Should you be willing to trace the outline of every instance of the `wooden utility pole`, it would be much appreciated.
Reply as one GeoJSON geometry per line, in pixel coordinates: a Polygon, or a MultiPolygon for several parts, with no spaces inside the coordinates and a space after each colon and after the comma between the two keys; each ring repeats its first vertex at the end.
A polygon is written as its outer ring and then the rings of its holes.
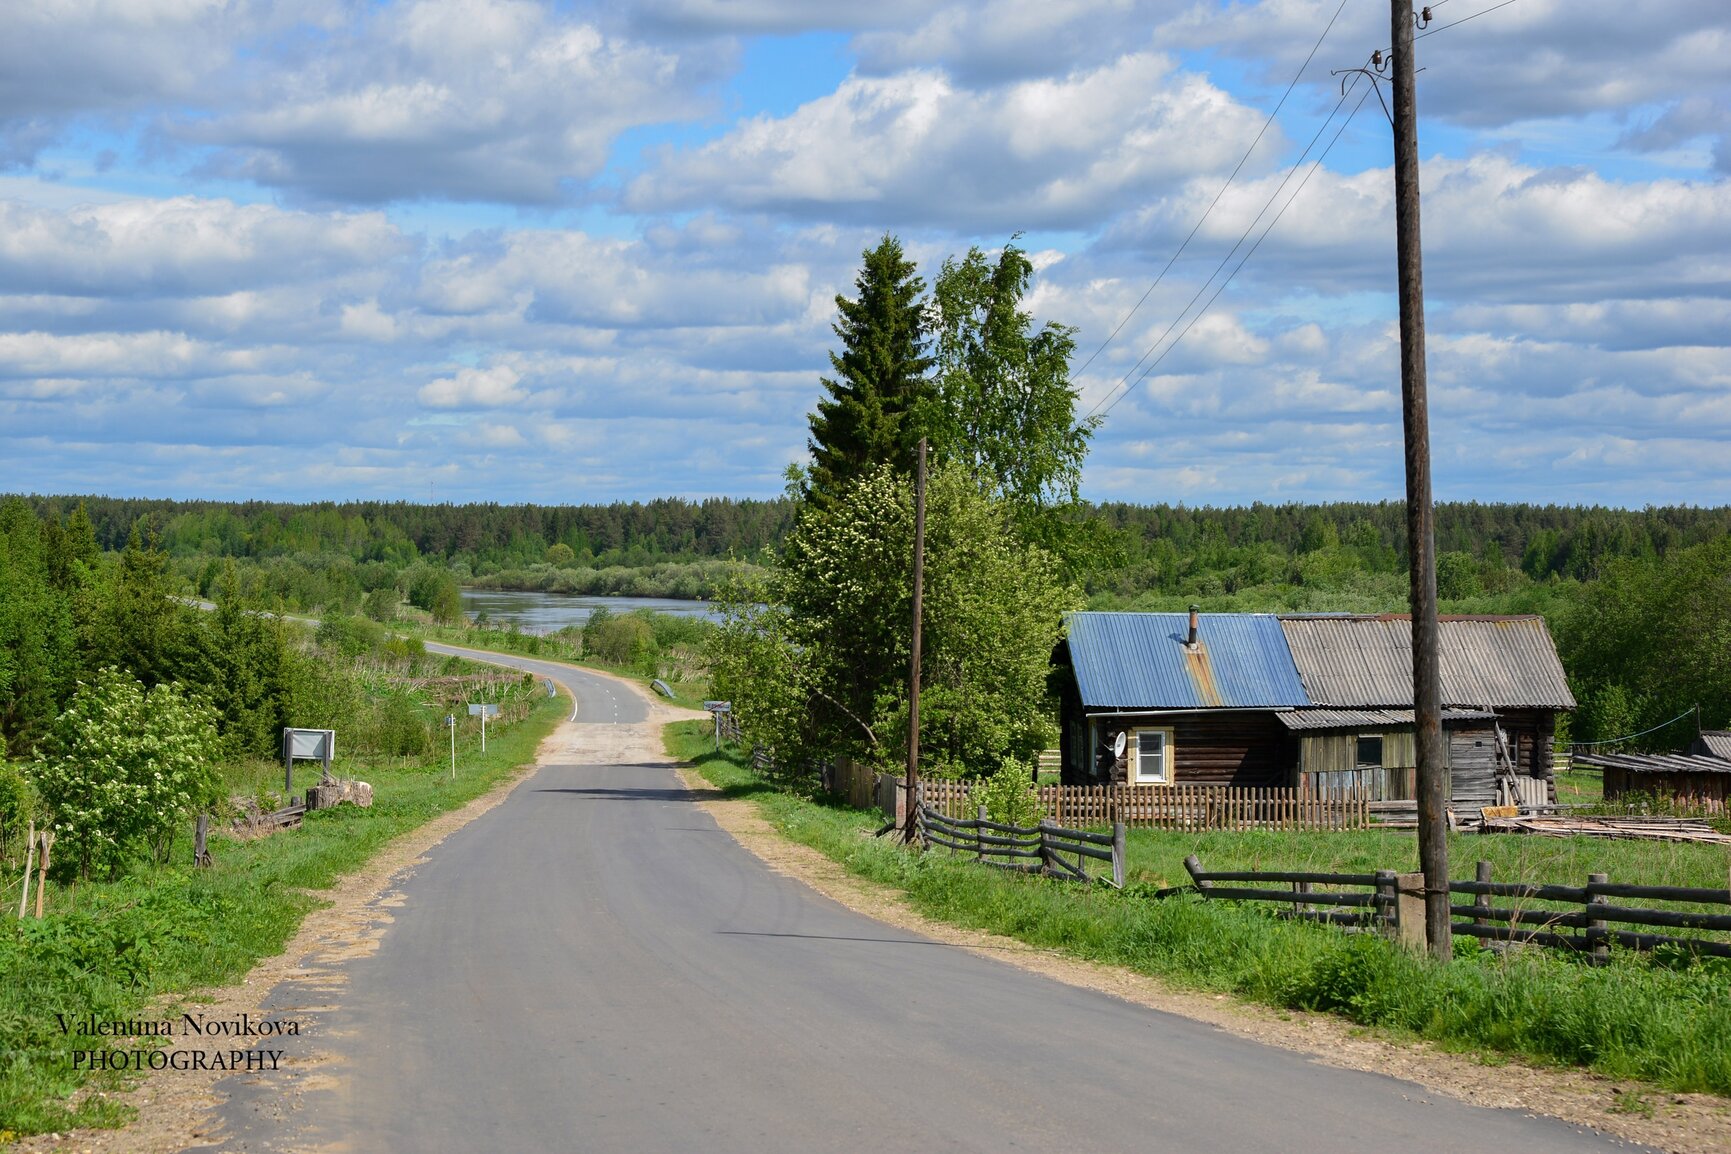
{"type": "Polygon", "coordinates": [[[1391,0],[1393,120],[1403,419],[1404,423],[1417,776],[1419,857],[1423,879],[1426,940],[1431,957],[1444,960],[1452,956],[1448,880],[1447,824],[1445,818],[1447,768],[1441,721],[1441,697],[1433,509],[1428,424],[1414,54],[1414,16],[1409,0],[1391,0]]]}
{"type": "Polygon", "coordinates": [[[927,440],[923,437],[919,440],[916,479],[915,530],[913,562],[912,623],[909,700],[910,708],[908,749],[905,790],[907,808],[903,834],[905,843],[912,844],[918,838],[918,806],[917,802],[920,725],[919,707],[920,702],[922,621],[927,440]]]}

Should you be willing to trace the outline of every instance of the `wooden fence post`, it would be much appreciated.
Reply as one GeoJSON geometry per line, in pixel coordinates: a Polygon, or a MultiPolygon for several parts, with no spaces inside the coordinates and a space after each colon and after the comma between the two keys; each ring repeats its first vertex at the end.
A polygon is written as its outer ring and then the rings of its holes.
{"type": "Polygon", "coordinates": [[[21,920],[25,916],[28,906],[28,900],[30,889],[30,883],[36,837],[34,821],[30,820],[26,844],[27,850],[18,915],[21,920]]]}
{"type": "Polygon", "coordinates": [[[1042,873],[1052,872],[1052,859],[1054,855],[1051,849],[1048,830],[1052,826],[1049,820],[1042,818],[1038,824],[1039,850],[1042,873]]]}
{"type": "Polygon", "coordinates": [[[1185,868],[1192,878],[1193,883],[1206,900],[1212,883],[1202,880],[1203,869],[1198,857],[1193,854],[1187,856],[1184,861],[1185,868]]]}
{"type": "Polygon", "coordinates": [[[1590,955],[1594,964],[1606,964],[1609,960],[1609,950],[1607,930],[1607,923],[1603,920],[1594,918],[1594,906],[1606,904],[1607,899],[1601,894],[1592,893],[1590,887],[1608,883],[1608,875],[1604,873],[1590,873],[1588,879],[1589,891],[1586,902],[1587,927],[1586,932],[1590,947],[1590,955]]]}
{"type": "Polygon", "coordinates": [[[1126,861],[1126,824],[1121,821],[1113,825],[1112,864],[1114,885],[1121,890],[1125,883],[1126,861]]]}
{"type": "Polygon", "coordinates": [[[1311,883],[1302,881],[1293,883],[1294,893],[1298,898],[1293,905],[1294,915],[1301,918],[1310,908],[1308,903],[1303,900],[1304,895],[1310,894],[1311,883]]]}
{"type": "MultiPolygon", "coordinates": [[[[977,856],[978,860],[983,863],[986,859],[986,848],[983,839],[985,832],[982,827],[976,827],[975,831],[977,856]]],[[[988,818],[988,807],[982,804],[977,807],[977,820],[984,823],[988,818]]]]}
{"type": "Polygon", "coordinates": [[[46,876],[50,861],[50,851],[55,839],[55,832],[51,827],[40,832],[41,853],[36,893],[35,915],[38,920],[43,917],[46,886],[46,876]]]}
{"type": "Polygon", "coordinates": [[[1426,931],[1425,879],[1423,873],[1404,873],[1397,875],[1397,943],[1421,955],[1427,950],[1426,931]]]}
{"type": "Polygon", "coordinates": [[[208,814],[200,813],[197,818],[195,829],[194,860],[195,867],[208,867],[213,863],[207,848],[208,814]]]}

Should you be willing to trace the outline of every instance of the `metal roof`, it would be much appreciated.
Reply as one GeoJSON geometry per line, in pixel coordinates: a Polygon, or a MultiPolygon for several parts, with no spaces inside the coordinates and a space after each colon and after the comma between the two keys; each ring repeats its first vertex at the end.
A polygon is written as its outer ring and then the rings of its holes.
{"type": "Polygon", "coordinates": [[[1731,774],[1731,760],[1711,756],[1669,753],[1664,754],[1573,754],[1573,764],[1618,769],[1635,773],[1700,773],[1731,774]]]}
{"type": "Polygon", "coordinates": [[[1692,751],[1698,753],[1731,761],[1731,731],[1709,731],[1701,732],[1692,751]]]}
{"type": "Polygon", "coordinates": [[[1083,705],[1092,709],[1281,708],[1310,705],[1277,617],[1270,614],[1200,614],[1199,643],[1194,652],[1187,647],[1188,615],[1183,613],[1076,612],[1068,617],[1068,645],[1083,705]]]}
{"type": "MultiPolygon", "coordinates": [[[[1276,713],[1276,718],[1290,731],[1344,730],[1393,726],[1414,725],[1414,710],[1358,710],[1323,708],[1313,708],[1276,713]]],[[[1444,709],[1442,717],[1444,723],[1478,720],[1491,720],[1497,717],[1494,713],[1482,710],[1444,709]]]]}
{"type": "MultiPolygon", "coordinates": [[[[1466,707],[1572,709],[1576,705],[1542,616],[1510,617],[1447,617],[1439,623],[1443,705],[1466,707]]],[[[1406,615],[1281,616],[1281,626],[1306,692],[1315,705],[1343,707],[1398,707],[1412,702],[1411,623],[1406,615]]]]}

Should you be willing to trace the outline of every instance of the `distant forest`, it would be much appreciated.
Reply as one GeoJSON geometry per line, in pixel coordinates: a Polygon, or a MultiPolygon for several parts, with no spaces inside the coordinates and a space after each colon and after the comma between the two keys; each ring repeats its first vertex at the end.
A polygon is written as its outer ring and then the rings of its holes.
{"type": "MultiPolygon", "coordinates": [[[[82,502],[103,550],[120,550],[142,517],[154,528],[160,547],[172,557],[266,558],[315,553],[405,565],[417,560],[462,562],[475,575],[547,563],[554,546],[566,546],[552,555],[566,567],[628,567],[729,558],[748,561],[777,546],[791,525],[794,506],[788,500],[672,499],[599,505],[340,503],[223,502],[35,495],[24,497],[40,516],[62,518],[82,502]]],[[[1106,560],[1104,586],[1179,592],[1199,573],[1214,574],[1218,592],[1304,579],[1292,559],[1318,554],[1347,555],[1364,571],[1392,572],[1405,565],[1404,506],[1397,502],[1254,505],[1224,508],[1116,503],[1085,504],[1078,513],[1118,529],[1118,554],[1106,560]]],[[[1670,551],[1731,536],[1731,507],[1651,507],[1640,510],[1560,505],[1441,503],[1436,508],[1438,552],[1471,562],[1480,583],[1502,570],[1518,570],[1531,580],[1594,580],[1617,558],[1663,558],[1670,551]]]]}
{"type": "MultiPolygon", "coordinates": [[[[7,590],[8,569],[35,555],[55,557],[75,538],[118,573],[147,563],[180,592],[333,616],[359,613],[390,622],[404,600],[443,620],[461,614],[458,585],[571,593],[710,598],[752,572],[787,536],[794,512],[789,501],[679,500],[575,506],[175,502],[65,496],[28,498],[11,506],[22,544],[0,541],[0,691],[38,613],[7,590]]],[[[1542,613],[1548,621],[1581,707],[1569,721],[1574,739],[1606,740],[1661,727],[1639,741],[1656,748],[1674,748],[1685,728],[1731,724],[1731,508],[1611,508],[1449,503],[1437,506],[1439,596],[1445,613],[1542,613]]],[[[1114,503],[1084,506],[1074,514],[1089,521],[1098,563],[1084,567],[1081,603],[1097,609],[1172,610],[1193,602],[1210,611],[1390,612],[1408,605],[1403,505],[1387,502],[1216,508],[1114,503]]]]}

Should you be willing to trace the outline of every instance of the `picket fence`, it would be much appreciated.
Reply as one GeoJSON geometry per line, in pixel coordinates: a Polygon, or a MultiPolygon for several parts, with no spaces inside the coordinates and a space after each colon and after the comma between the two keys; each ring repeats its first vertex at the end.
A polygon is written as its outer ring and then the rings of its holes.
{"type": "MultiPolygon", "coordinates": [[[[1325,798],[1302,795],[1290,789],[1176,783],[1171,785],[1041,786],[1036,791],[1043,813],[1055,823],[1092,829],[1121,823],[1128,827],[1186,831],[1227,830],[1331,831],[1371,826],[1370,794],[1361,791],[1325,798]]],[[[972,819],[978,806],[972,783],[949,780],[927,780],[921,783],[921,802],[947,818],[972,819]]]]}

